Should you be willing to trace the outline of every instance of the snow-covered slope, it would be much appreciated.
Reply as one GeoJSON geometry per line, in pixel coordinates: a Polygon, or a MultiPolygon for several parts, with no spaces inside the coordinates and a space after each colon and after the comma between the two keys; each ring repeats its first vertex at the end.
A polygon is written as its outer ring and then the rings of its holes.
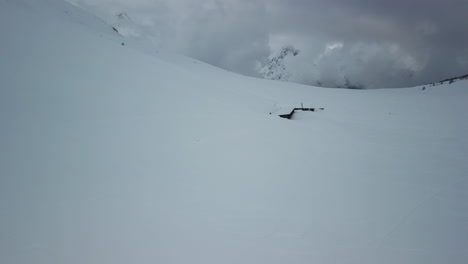
{"type": "Polygon", "coordinates": [[[366,90],[325,89],[244,77],[180,56],[153,50],[144,44],[126,40],[96,18],[62,1],[0,0],[0,263],[341,263],[468,263],[468,140],[468,81],[425,88],[366,90]],[[291,121],[276,116],[280,108],[301,103],[316,107],[325,107],[324,111],[297,113],[291,121]]]}

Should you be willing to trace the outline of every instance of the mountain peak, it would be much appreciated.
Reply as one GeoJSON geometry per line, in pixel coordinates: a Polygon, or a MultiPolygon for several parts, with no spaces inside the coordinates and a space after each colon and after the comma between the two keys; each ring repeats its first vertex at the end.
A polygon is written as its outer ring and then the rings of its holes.
{"type": "Polygon", "coordinates": [[[285,59],[289,56],[297,56],[301,51],[297,49],[292,46],[293,45],[289,45],[283,47],[277,54],[270,57],[263,63],[261,63],[258,69],[259,72],[264,79],[275,80],[288,81],[291,76],[291,73],[287,71],[287,68],[285,64],[285,59]]]}

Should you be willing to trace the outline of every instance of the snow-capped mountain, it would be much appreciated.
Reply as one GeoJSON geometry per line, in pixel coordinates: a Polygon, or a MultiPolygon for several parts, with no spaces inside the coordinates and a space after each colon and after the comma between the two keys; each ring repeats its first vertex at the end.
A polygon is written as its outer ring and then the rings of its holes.
{"type": "Polygon", "coordinates": [[[259,65],[258,71],[263,79],[274,80],[288,81],[291,76],[291,73],[287,69],[286,65],[284,61],[289,56],[296,56],[301,52],[292,46],[287,46],[282,48],[278,54],[270,57],[264,62],[259,65]]]}
{"type": "Polygon", "coordinates": [[[139,26],[136,25],[125,11],[120,11],[113,15],[115,16],[110,19],[111,20],[110,24],[112,25],[115,30],[123,36],[129,38],[142,36],[142,32],[139,26]]]}
{"type": "Polygon", "coordinates": [[[329,89],[251,78],[231,73],[190,58],[154,49],[151,45],[118,34],[107,24],[78,8],[60,0],[0,0],[0,263],[24,264],[85,263],[355,263],[466,263],[468,259],[468,215],[468,113],[468,82],[464,79],[451,84],[399,89],[360,90],[329,89]],[[301,105],[318,111],[296,111],[290,121],[277,116],[301,105]]]}

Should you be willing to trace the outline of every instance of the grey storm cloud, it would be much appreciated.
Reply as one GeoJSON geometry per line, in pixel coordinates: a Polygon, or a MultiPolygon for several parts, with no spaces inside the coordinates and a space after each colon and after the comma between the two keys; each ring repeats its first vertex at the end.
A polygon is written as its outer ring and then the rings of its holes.
{"type": "Polygon", "coordinates": [[[468,1],[464,0],[392,0],[198,0],[71,0],[101,15],[110,17],[121,11],[126,11],[134,23],[136,35],[150,37],[158,47],[182,53],[223,68],[246,75],[257,76],[258,63],[279,52],[283,46],[291,45],[302,51],[298,56],[287,58],[285,64],[293,82],[334,87],[350,84],[363,87],[399,87],[421,84],[468,73],[468,1]]]}

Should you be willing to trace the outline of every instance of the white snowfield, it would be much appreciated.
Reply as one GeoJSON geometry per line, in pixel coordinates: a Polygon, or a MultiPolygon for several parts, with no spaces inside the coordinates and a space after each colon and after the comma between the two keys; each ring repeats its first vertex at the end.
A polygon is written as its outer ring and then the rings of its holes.
{"type": "Polygon", "coordinates": [[[107,25],[76,7],[59,0],[0,0],[0,264],[134,264],[208,263],[273,264],[318,263],[393,264],[468,263],[468,81],[463,81],[434,87],[398,89],[361,90],[327,89],[250,78],[230,73],[189,58],[152,49],[139,42],[121,37],[107,25]],[[295,113],[293,120],[280,119],[274,112],[281,106],[298,106],[302,103],[310,107],[325,107],[324,111],[295,113]]]}

